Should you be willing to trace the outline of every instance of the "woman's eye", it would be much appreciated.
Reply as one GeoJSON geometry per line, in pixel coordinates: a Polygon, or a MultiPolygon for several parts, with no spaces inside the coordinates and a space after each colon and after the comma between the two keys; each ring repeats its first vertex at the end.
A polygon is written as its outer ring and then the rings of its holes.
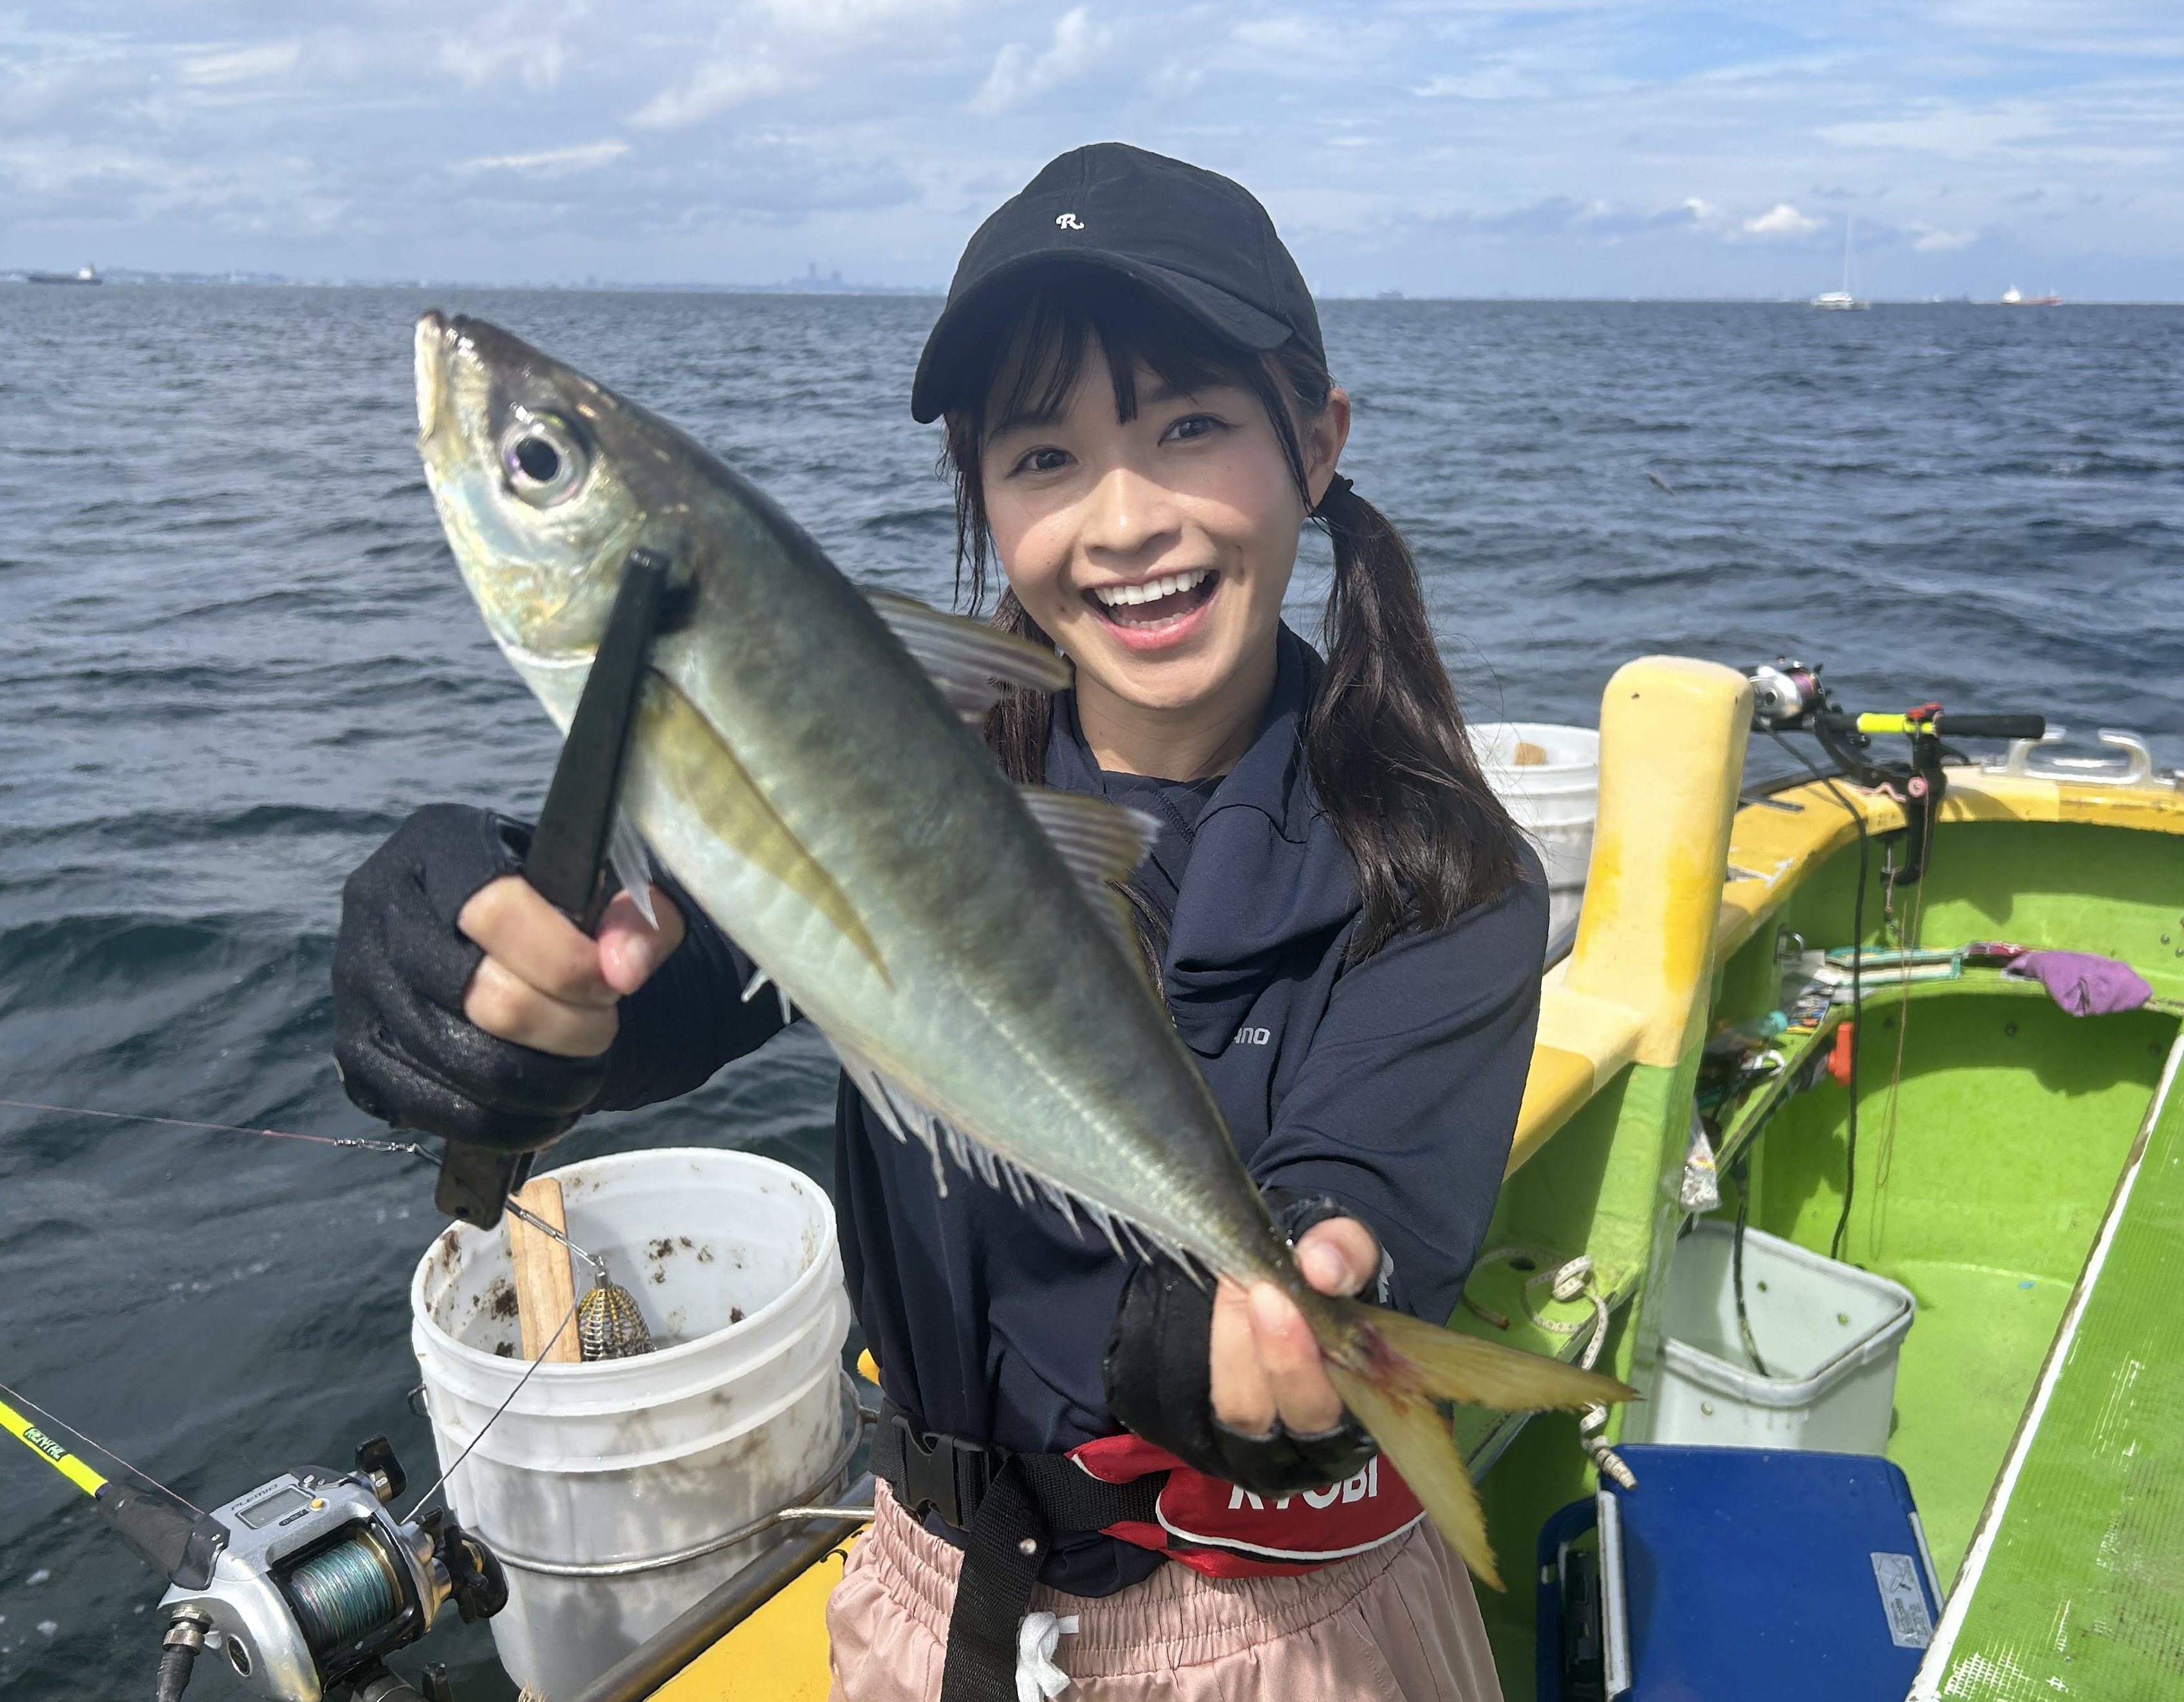
{"type": "Polygon", "coordinates": [[[1215,416],[1205,413],[1186,416],[1168,427],[1167,436],[1173,440],[1185,441],[1206,436],[1221,428],[1223,422],[1215,416]]]}
{"type": "Polygon", "coordinates": [[[1068,463],[1067,452],[1054,448],[1039,448],[1028,452],[1017,462],[1016,471],[1022,472],[1049,472],[1059,470],[1068,463]]]}

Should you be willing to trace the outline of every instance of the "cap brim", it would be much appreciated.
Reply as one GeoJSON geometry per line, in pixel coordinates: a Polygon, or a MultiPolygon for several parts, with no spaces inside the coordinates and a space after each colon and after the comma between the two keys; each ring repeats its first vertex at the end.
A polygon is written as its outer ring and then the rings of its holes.
{"type": "Polygon", "coordinates": [[[1289,326],[1228,292],[1189,275],[1127,257],[1072,248],[1052,249],[1020,257],[999,268],[945,307],[928,334],[914,379],[911,413],[917,423],[929,423],[957,400],[957,379],[989,313],[1012,284],[1020,284],[1027,273],[1076,266],[1095,267],[1118,273],[1141,282],[1184,311],[1226,343],[1247,352],[1262,353],[1283,346],[1294,335],[1289,326]]]}

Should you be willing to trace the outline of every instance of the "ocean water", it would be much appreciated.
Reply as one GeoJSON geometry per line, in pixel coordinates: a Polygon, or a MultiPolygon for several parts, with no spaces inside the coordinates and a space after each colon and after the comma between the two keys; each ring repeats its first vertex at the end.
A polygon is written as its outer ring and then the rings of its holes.
{"type": "MultiPolygon", "coordinates": [[[[333,1079],[327,971],[342,879],[412,807],[434,799],[535,807],[556,752],[552,728],[492,649],[452,569],[410,448],[409,324],[428,304],[492,316],[683,424],[783,500],[853,574],[944,600],[951,588],[951,518],[933,432],[907,420],[907,379],[935,303],[907,299],[115,287],[0,293],[0,1097],[338,1136],[372,1132],[333,1079]]],[[[2184,309],[1883,308],[1850,315],[1760,305],[1329,303],[1329,354],[1357,404],[1348,472],[1412,537],[1461,693],[1476,717],[1590,722],[1613,667],[1639,653],[1818,660],[1856,706],[2039,710],[2075,728],[2137,728],[2167,767],[2184,761],[2184,309]]],[[[409,1409],[408,1275],[437,1226],[426,1165],[319,1145],[0,1107],[0,1379],[204,1506],[304,1460],[344,1465],[359,1438],[387,1431],[422,1482],[429,1435],[409,1409]]],[[[10,1443],[0,1454],[0,1687],[10,1698],[141,1698],[157,1664],[156,1582],[55,1476],[10,1443]]],[[[816,1043],[792,1035],[684,1102],[601,1122],[564,1143],[568,1156],[658,1143],[742,1145],[825,1171],[833,1072],[816,1043]]],[[[474,1698],[505,1696],[476,1628],[433,1637],[474,1698]]],[[[1308,551],[1295,601],[1300,621],[1323,585],[1323,555],[1308,551]]]]}

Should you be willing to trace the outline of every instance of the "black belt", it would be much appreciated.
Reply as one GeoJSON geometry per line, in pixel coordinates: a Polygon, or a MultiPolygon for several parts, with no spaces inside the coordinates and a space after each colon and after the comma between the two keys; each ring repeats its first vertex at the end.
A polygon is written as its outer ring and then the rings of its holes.
{"type": "Polygon", "coordinates": [[[1065,1454],[1018,1453],[946,1433],[929,1433],[914,1415],[884,1401],[871,1454],[871,1469],[914,1519],[930,1510],[965,1535],[964,1557],[949,1625],[940,1702],[1015,1702],[1017,1631],[1054,1536],[1058,1532],[1096,1532],[1123,1521],[1157,1523],[1156,1501],[1167,1474],[1159,1472],[1119,1486],[1095,1478],[1065,1454]]]}

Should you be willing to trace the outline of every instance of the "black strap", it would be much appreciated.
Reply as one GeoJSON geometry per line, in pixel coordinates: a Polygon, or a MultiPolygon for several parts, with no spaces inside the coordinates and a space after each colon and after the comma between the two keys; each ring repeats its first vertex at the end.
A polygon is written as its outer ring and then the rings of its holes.
{"type": "Polygon", "coordinates": [[[912,1416],[888,1402],[873,1442],[872,1466],[914,1519],[930,1508],[965,1534],[964,1556],[948,1632],[940,1702],[1015,1702],[1017,1631],[1056,1532],[1100,1531],[1122,1521],[1157,1523],[1156,1502],[1167,1474],[1159,1472],[1119,1486],[1095,1478],[1065,1454],[1016,1453],[955,1436],[928,1432],[912,1416]]]}

